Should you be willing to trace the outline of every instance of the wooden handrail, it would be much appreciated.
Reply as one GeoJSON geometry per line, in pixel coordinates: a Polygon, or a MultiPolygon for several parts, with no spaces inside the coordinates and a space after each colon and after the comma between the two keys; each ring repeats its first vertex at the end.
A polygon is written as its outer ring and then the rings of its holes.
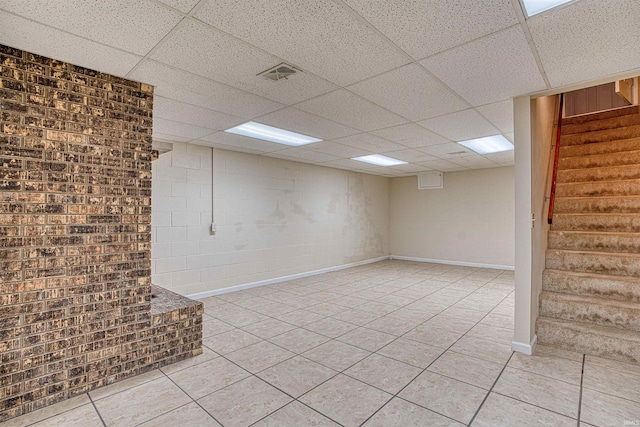
{"type": "Polygon", "coordinates": [[[564,94],[560,94],[558,117],[556,129],[556,134],[555,149],[551,189],[549,202],[548,219],[548,224],[552,224],[554,207],[557,173],[560,147],[561,127],[563,111],[564,94]]]}

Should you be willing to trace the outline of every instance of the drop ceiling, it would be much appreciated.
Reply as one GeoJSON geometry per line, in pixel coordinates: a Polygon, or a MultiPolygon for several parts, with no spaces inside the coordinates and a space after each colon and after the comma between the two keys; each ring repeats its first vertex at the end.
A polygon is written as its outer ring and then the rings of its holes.
{"type": "Polygon", "coordinates": [[[578,0],[528,18],[518,0],[149,0],[56,1],[42,0],[0,0],[0,43],[149,84],[155,85],[154,140],[165,142],[185,142],[382,175],[403,176],[426,170],[455,171],[513,165],[513,151],[481,156],[455,142],[500,133],[513,142],[512,97],[550,90],[640,70],[640,53],[637,26],[640,4],[637,0],[578,0]],[[322,142],[295,148],[222,132],[249,120],[320,138],[322,142]],[[285,80],[271,81],[257,75],[285,61],[302,71],[285,80]],[[350,159],[375,153],[402,160],[409,164],[383,168],[350,159]]]}

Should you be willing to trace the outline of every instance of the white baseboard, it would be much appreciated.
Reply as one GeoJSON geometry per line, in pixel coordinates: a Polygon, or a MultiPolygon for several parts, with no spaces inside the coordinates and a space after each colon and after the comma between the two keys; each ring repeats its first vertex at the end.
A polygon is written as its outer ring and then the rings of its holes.
{"type": "Polygon", "coordinates": [[[188,295],[186,296],[193,299],[201,299],[212,296],[263,286],[282,282],[316,275],[336,271],[377,262],[390,259],[390,256],[377,257],[379,258],[370,259],[353,263],[340,265],[302,273],[270,279],[244,284],[188,295]]]}
{"type": "Polygon", "coordinates": [[[512,351],[516,351],[528,355],[532,355],[537,342],[537,335],[534,335],[534,336],[530,343],[524,343],[513,341],[511,345],[511,347],[512,351]]]}
{"type": "Polygon", "coordinates": [[[435,259],[422,258],[401,256],[391,255],[390,257],[391,259],[400,260],[421,262],[425,262],[441,264],[473,267],[494,269],[509,270],[514,270],[514,266],[477,263],[466,262],[435,259]]]}

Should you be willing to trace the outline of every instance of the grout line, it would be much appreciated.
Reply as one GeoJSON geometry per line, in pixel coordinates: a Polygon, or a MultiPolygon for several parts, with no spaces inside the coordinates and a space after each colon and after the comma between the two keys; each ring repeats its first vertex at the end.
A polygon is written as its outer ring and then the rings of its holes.
{"type": "Polygon", "coordinates": [[[500,373],[485,396],[482,402],[469,422],[468,425],[471,425],[476,418],[489,396],[492,392],[496,384],[505,370],[507,366],[514,354],[512,351],[511,355],[503,367],[500,373]]]}
{"type": "Polygon", "coordinates": [[[94,401],[91,397],[89,393],[87,392],[86,394],[90,401],[99,418],[102,423],[103,427],[106,427],[106,424],[96,405],[94,401]]]}
{"type": "Polygon", "coordinates": [[[586,356],[586,354],[583,354],[582,366],[581,377],[580,385],[579,398],[578,406],[577,423],[577,427],[580,427],[581,423],[581,414],[582,404],[583,390],[584,372],[586,356]]]}
{"type": "MultiPolygon", "coordinates": [[[[174,381],[173,380],[169,375],[165,374],[164,374],[169,381],[170,381],[191,399],[191,401],[197,405],[219,424],[222,425],[218,420],[203,407],[200,404],[197,400],[193,398],[174,381]]],[[[179,408],[187,405],[192,402],[190,402],[183,405],[180,406],[180,407],[172,409],[172,410],[164,413],[158,416],[160,416],[169,413],[179,408]]],[[[200,398],[205,397],[204,395],[200,398]]],[[[157,418],[159,417],[155,417],[153,419],[157,418]]],[[[242,380],[237,381],[238,382],[242,380]]]]}

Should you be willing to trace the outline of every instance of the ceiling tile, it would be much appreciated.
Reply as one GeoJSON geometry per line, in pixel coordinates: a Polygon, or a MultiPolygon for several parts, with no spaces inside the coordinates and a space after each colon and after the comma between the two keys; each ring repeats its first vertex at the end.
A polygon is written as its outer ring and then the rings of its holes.
{"type": "Polygon", "coordinates": [[[424,166],[422,166],[415,164],[409,163],[407,164],[394,166],[389,169],[406,173],[415,173],[419,172],[430,171],[431,169],[424,166]]]}
{"type": "Polygon", "coordinates": [[[500,166],[496,163],[480,155],[475,154],[470,156],[459,157],[449,160],[461,166],[464,166],[471,169],[476,168],[491,168],[500,166]]]}
{"type": "Polygon", "coordinates": [[[359,133],[360,131],[309,113],[290,107],[263,116],[256,119],[255,121],[265,124],[296,132],[326,140],[342,137],[359,133]]]}
{"type": "Polygon", "coordinates": [[[332,155],[319,152],[298,147],[293,147],[277,151],[276,153],[272,153],[279,157],[284,156],[299,160],[315,162],[320,163],[328,162],[334,160],[338,160],[339,157],[332,155]]]}
{"type": "Polygon", "coordinates": [[[513,132],[514,128],[513,101],[512,98],[507,100],[485,105],[475,109],[487,119],[502,132],[513,132]]]}
{"type": "Polygon", "coordinates": [[[371,154],[373,154],[373,152],[359,148],[345,145],[330,141],[323,141],[305,145],[304,148],[308,150],[345,158],[351,158],[371,154]]]}
{"type": "Polygon", "coordinates": [[[421,59],[518,23],[517,17],[510,0],[406,0],[400,1],[378,0],[343,0],[350,6],[415,59],[421,59]]]}
{"type": "Polygon", "coordinates": [[[271,152],[281,150],[287,147],[286,145],[271,142],[224,132],[216,132],[200,138],[201,141],[228,146],[243,150],[247,149],[262,152],[271,152]]]}
{"type": "Polygon", "coordinates": [[[407,148],[403,146],[384,139],[371,134],[363,133],[333,140],[335,142],[357,148],[373,153],[384,153],[392,151],[397,151],[407,148]]]}
{"type": "Polygon", "coordinates": [[[416,64],[410,64],[347,87],[349,90],[412,121],[417,121],[465,109],[468,104],[430,75],[420,66],[416,64]]]}
{"type": "Polygon", "coordinates": [[[161,96],[206,108],[249,119],[283,108],[283,104],[228,86],[194,74],[152,61],[146,60],[134,69],[128,77],[156,86],[154,93],[157,96],[161,96]]]}
{"type": "Polygon", "coordinates": [[[547,89],[521,27],[517,25],[507,29],[490,35],[423,60],[421,64],[473,105],[482,105],[524,94],[547,89]]]}
{"type": "Polygon", "coordinates": [[[191,138],[177,136],[159,133],[154,131],[153,134],[153,140],[155,141],[168,142],[189,142],[193,139],[191,138]]]}
{"type": "Polygon", "coordinates": [[[469,109],[463,111],[419,122],[420,125],[454,141],[459,141],[498,134],[498,130],[473,109],[469,109]]]}
{"type": "Polygon", "coordinates": [[[457,158],[474,154],[475,153],[471,150],[454,142],[451,143],[441,144],[422,148],[421,150],[431,155],[441,159],[450,159],[457,158]]]}
{"type": "Polygon", "coordinates": [[[464,170],[469,169],[446,160],[433,160],[435,161],[421,162],[418,165],[426,167],[432,170],[443,171],[441,172],[450,171],[455,171],[464,170]]]}
{"type": "Polygon", "coordinates": [[[177,101],[159,96],[154,96],[154,119],[159,117],[215,130],[224,130],[246,121],[245,119],[177,101]]]}
{"type": "Polygon", "coordinates": [[[123,76],[142,59],[139,56],[99,44],[95,42],[77,37],[62,31],[4,12],[0,11],[0,39],[3,44],[77,65],[116,75],[123,76]]]}
{"type": "Polygon", "coordinates": [[[412,149],[405,149],[405,150],[386,152],[385,155],[386,156],[400,160],[414,163],[426,161],[437,160],[437,158],[420,150],[412,149]]]}
{"type": "Polygon", "coordinates": [[[239,40],[196,21],[189,20],[182,25],[151,55],[151,59],[188,71],[285,104],[296,103],[333,90],[336,86],[309,73],[300,73],[288,79],[275,82],[256,75],[280,63],[280,59],[264,52],[239,40]]]}
{"type": "Polygon", "coordinates": [[[343,6],[331,0],[298,1],[284,0],[211,0],[198,10],[196,17],[224,31],[289,61],[294,65],[314,73],[342,86],[347,85],[405,64],[411,61],[403,53],[373,30],[343,6]]]}
{"type": "Polygon", "coordinates": [[[494,162],[499,163],[506,163],[513,162],[514,160],[514,152],[515,151],[512,150],[508,151],[482,155],[484,157],[494,162]]]}
{"type": "Polygon", "coordinates": [[[177,136],[190,139],[197,139],[212,133],[211,129],[175,121],[154,117],[153,124],[153,132],[155,137],[156,133],[160,134],[177,136]]]}
{"type": "Polygon", "coordinates": [[[188,13],[200,0],[159,0],[166,4],[179,10],[184,13],[188,13]]]}
{"type": "Polygon", "coordinates": [[[220,149],[229,151],[246,153],[260,155],[264,155],[269,154],[262,151],[258,150],[240,146],[231,146],[219,143],[211,142],[200,139],[196,140],[189,141],[190,144],[193,144],[220,149]]]}
{"type": "Polygon", "coordinates": [[[508,133],[503,133],[503,136],[509,140],[510,142],[514,143],[514,132],[506,132],[508,133]]]}
{"type": "Polygon", "coordinates": [[[6,10],[28,18],[89,39],[130,52],[141,55],[147,54],[182,18],[181,14],[151,0],[117,0],[90,2],[82,0],[49,1],[35,0],[3,0],[1,7],[6,10]]]}
{"type": "Polygon", "coordinates": [[[365,163],[358,161],[350,159],[341,159],[337,160],[330,161],[325,163],[326,166],[331,167],[350,170],[359,170],[365,163]]]}
{"type": "Polygon", "coordinates": [[[373,131],[371,133],[394,142],[413,148],[422,147],[449,142],[449,140],[426,129],[414,123],[409,123],[407,124],[401,125],[373,131]]]}
{"type": "Polygon", "coordinates": [[[355,128],[364,131],[370,131],[400,124],[407,122],[407,120],[376,105],[354,94],[342,89],[340,89],[296,105],[297,108],[355,128]]]}
{"type": "Polygon", "coordinates": [[[613,2],[597,0],[584,0],[534,16],[527,21],[535,44],[550,82],[555,87],[591,80],[640,68],[640,57],[638,21],[640,14],[640,3],[636,0],[620,0],[613,2]]]}

